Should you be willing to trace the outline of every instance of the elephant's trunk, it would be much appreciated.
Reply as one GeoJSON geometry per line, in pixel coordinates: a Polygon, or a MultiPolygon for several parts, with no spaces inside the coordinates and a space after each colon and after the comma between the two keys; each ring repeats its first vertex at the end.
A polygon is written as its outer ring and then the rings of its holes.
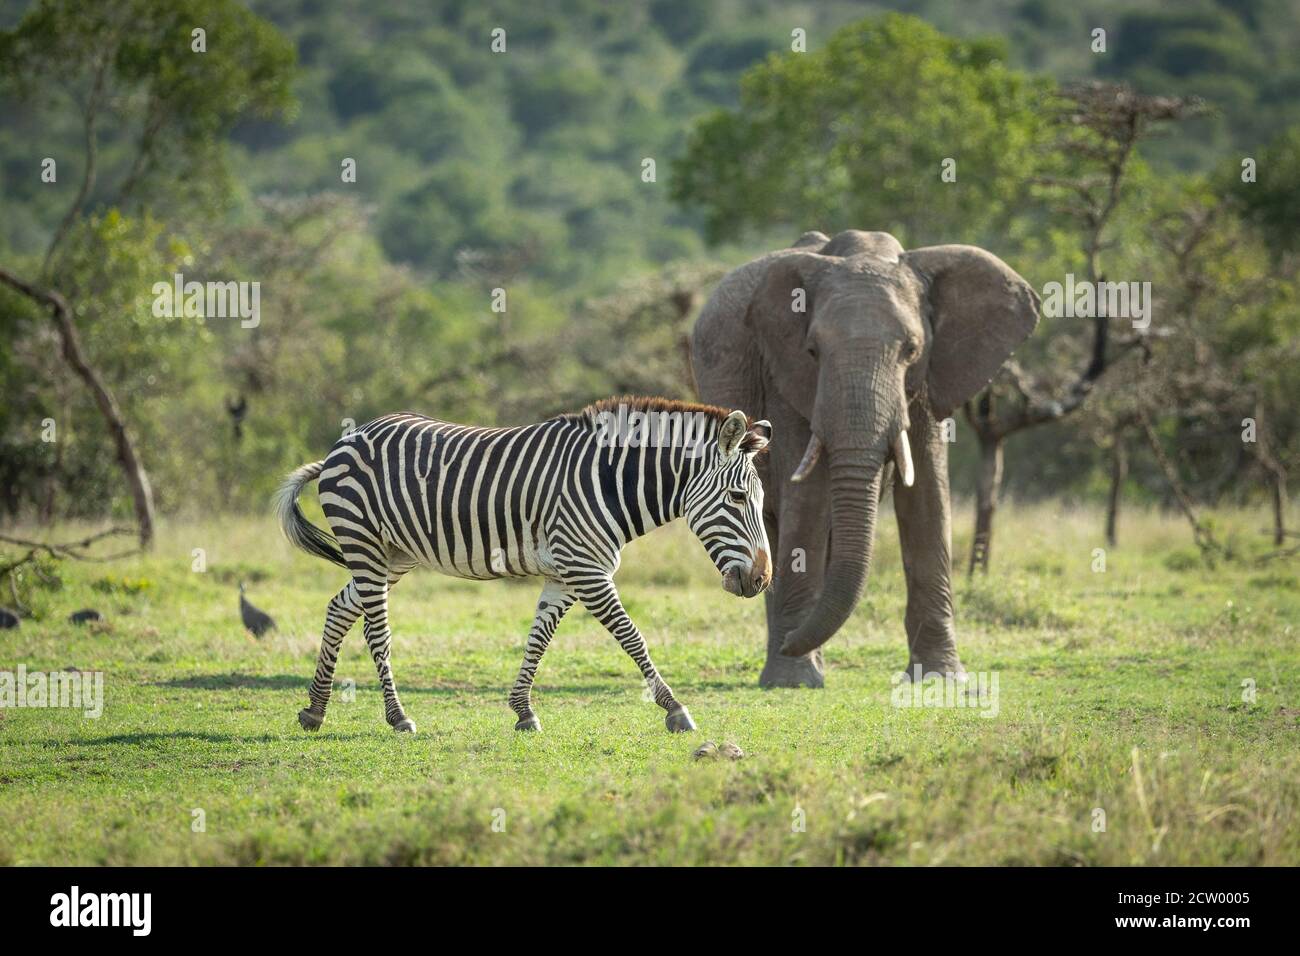
{"type": "Polygon", "coordinates": [[[883,461],[877,456],[861,450],[838,454],[832,448],[829,464],[830,473],[832,545],[822,591],[817,602],[802,623],[787,635],[781,649],[783,656],[798,657],[808,654],[822,645],[842,626],[852,612],[863,591],[870,564],[883,461]]]}

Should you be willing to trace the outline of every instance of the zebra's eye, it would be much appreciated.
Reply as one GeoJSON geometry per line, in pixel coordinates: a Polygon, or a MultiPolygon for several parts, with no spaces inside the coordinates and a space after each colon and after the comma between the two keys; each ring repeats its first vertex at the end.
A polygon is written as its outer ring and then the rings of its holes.
{"type": "Polygon", "coordinates": [[[727,493],[728,498],[733,504],[740,505],[745,504],[747,497],[746,493],[742,491],[732,490],[727,493]]]}

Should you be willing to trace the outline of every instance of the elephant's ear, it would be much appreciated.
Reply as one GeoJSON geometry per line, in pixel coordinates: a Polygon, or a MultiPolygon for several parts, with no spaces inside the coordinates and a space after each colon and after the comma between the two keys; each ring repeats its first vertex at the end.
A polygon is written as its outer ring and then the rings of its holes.
{"type": "Polygon", "coordinates": [[[814,306],[814,283],[828,259],[812,253],[786,255],[773,261],[750,301],[746,319],[771,377],[785,401],[807,419],[811,420],[818,379],[818,363],[806,350],[805,343],[814,306]]]}
{"type": "Polygon", "coordinates": [[[983,388],[1022,341],[1032,332],[1038,321],[1039,297],[1027,281],[994,255],[982,249],[965,245],[945,245],[922,248],[905,253],[903,259],[928,283],[933,333],[927,369],[927,389],[931,407],[938,418],[944,418],[983,388]]]}

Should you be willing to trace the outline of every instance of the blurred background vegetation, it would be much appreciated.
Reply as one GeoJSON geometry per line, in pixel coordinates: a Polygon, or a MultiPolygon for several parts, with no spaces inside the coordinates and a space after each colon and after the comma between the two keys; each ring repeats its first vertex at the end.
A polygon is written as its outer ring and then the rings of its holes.
{"type": "MultiPolygon", "coordinates": [[[[961,421],[953,456],[954,490],[973,494],[985,431],[1002,416],[1037,415],[1043,427],[1006,432],[1006,490],[1020,496],[1103,500],[1112,484],[1130,496],[1197,505],[1285,496],[1285,472],[1300,458],[1297,250],[1300,184],[1300,9],[1292,0],[1101,1],[904,0],[870,3],[751,0],[335,2],[320,0],[104,0],[98,3],[0,1],[0,267],[66,299],[85,354],[121,407],[163,514],[261,509],[284,469],[322,456],[346,425],[401,408],[469,422],[531,422],[618,391],[692,395],[685,333],[723,271],[812,229],[888,229],[907,245],[973,241],[997,253],[1039,288],[1070,273],[1154,284],[1153,334],[1138,339],[1118,324],[1101,344],[1107,373],[1091,377],[1100,329],[1080,320],[1046,319],[1013,368],[961,421]],[[153,317],[151,286],[172,276],[261,282],[261,324],[153,317]],[[1125,85],[1144,95],[1121,130],[1070,92],[1079,81],[1125,85]],[[1240,440],[1245,416],[1260,421],[1261,442],[1240,440]],[[957,159],[957,182],[939,183],[943,158],[957,159]],[[190,52],[194,26],[206,29],[206,53],[190,52]],[[806,30],[807,53],[790,52],[794,29],[806,30]],[[506,53],[491,51],[493,28],[506,29],[506,53]],[[57,160],[57,181],[42,181],[44,158],[57,160]],[[1244,158],[1256,161],[1256,182],[1241,181],[1244,158]],[[495,288],[506,289],[506,311],[492,311],[495,288]],[[1093,52],[1096,27],[1106,29],[1106,52],[1093,52]],[[344,160],[356,160],[355,183],[340,176],[344,160]]],[[[133,503],[100,408],[70,367],[50,305],[0,284],[0,519],[130,518],[133,503]],[[57,441],[40,440],[53,419],[57,441]]]]}

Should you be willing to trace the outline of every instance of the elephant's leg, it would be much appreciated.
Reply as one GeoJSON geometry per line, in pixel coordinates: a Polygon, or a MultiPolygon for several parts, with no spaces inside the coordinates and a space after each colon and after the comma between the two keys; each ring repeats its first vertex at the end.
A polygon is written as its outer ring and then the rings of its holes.
{"type": "Polygon", "coordinates": [[[951,512],[947,448],[941,422],[936,421],[923,401],[915,401],[909,406],[911,444],[916,478],[911,489],[895,478],[893,490],[907,590],[906,629],[909,649],[908,676],[914,676],[917,665],[923,674],[965,675],[956,647],[951,582],[951,512]]]}
{"type": "Polygon", "coordinates": [[[809,424],[778,398],[770,395],[763,414],[772,421],[774,432],[789,438],[771,446],[763,477],[766,496],[765,505],[769,542],[773,549],[775,569],[773,583],[766,596],[767,626],[767,657],[759,682],[762,687],[820,687],[824,685],[822,649],[800,657],[788,657],[779,652],[787,634],[798,626],[818,599],[824,580],[829,543],[829,491],[826,467],[817,467],[800,484],[789,481],[809,438],[809,424]]]}

